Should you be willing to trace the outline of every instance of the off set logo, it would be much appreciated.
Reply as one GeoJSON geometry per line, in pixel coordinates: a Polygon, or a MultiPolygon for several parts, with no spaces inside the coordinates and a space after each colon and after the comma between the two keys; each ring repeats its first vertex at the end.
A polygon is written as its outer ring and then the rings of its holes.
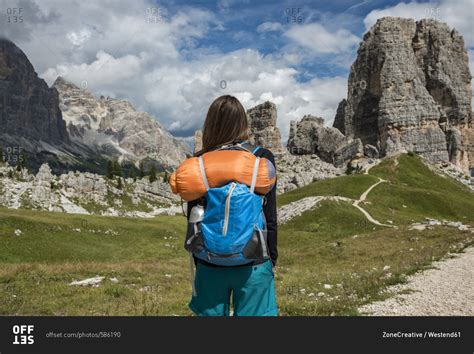
{"type": "Polygon", "coordinates": [[[14,334],[13,344],[34,344],[34,335],[32,334],[34,330],[34,325],[14,325],[13,328],[13,336],[14,334]]]}

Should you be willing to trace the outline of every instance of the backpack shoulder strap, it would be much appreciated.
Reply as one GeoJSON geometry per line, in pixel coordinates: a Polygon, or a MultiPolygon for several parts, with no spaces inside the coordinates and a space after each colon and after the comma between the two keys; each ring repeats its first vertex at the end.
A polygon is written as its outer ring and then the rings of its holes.
{"type": "Polygon", "coordinates": [[[205,186],[207,192],[209,190],[209,186],[205,170],[204,165],[203,158],[201,154],[198,158],[199,167],[200,169],[201,175],[203,182],[204,186],[205,186]]]}
{"type": "Polygon", "coordinates": [[[223,145],[219,147],[214,150],[242,150],[247,151],[253,154],[255,154],[260,148],[260,146],[256,146],[251,144],[246,141],[242,141],[244,142],[236,142],[223,145]]]}
{"type": "Polygon", "coordinates": [[[250,189],[250,193],[254,193],[255,188],[256,184],[259,167],[260,159],[260,157],[256,157],[254,164],[250,189]]]}
{"type": "Polygon", "coordinates": [[[245,142],[241,144],[241,147],[250,152],[253,154],[255,154],[260,148],[260,146],[253,145],[247,142],[245,142]]]}

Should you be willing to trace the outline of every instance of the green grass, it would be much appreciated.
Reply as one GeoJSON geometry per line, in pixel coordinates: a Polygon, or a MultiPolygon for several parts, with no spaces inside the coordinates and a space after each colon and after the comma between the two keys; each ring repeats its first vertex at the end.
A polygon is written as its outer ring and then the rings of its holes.
{"type": "MultiPolygon", "coordinates": [[[[380,221],[393,220],[398,229],[376,226],[368,222],[360,211],[347,202],[324,201],[316,208],[302,214],[279,229],[279,260],[276,272],[276,282],[279,307],[281,315],[358,315],[357,308],[366,303],[389,296],[382,291],[388,286],[404,281],[406,276],[426,267],[449,252],[457,252],[473,243],[473,233],[445,226],[423,231],[409,231],[408,225],[427,216],[474,224],[474,194],[455,181],[435,175],[414,156],[399,156],[399,166],[389,160],[372,169],[369,175],[354,175],[316,182],[308,186],[279,196],[278,201],[280,205],[311,195],[338,195],[356,199],[380,177],[390,181],[374,188],[362,206],[380,221]]],[[[88,216],[0,208],[0,315],[190,315],[187,305],[191,293],[187,254],[182,247],[186,224],[183,216],[164,216],[151,219],[141,219],[88,216]],[[68,286],[71,281],[96,276],[106,277],[99,288],[68,286]],[[23,230],[20,236],[13,235],[16,229],[23,230]],[[117,278],[119,283],[113,283],[109,278],[117,278]]]]}
{"type": "Polygon", "coordinates": [[[371,170],[371,174],[387,179],[389,183],[379,185],[370,193],[363,207],[375,217],[383,221],[388,219],[393,221],[397,224],[406,224],[422,220],[426,217],[459,221],[474,224],[474,193],[465,186],[450,178],[437,175],[426,166],[416,156],[402,155],[398,158],[401,168],[397,167],[393,159],[385,161],[371,170]]]}
{"type": "Polygon", "coordinates": [[[284,205],[311,195],[343,196],[350,198],[357,198],[371,185],[377,181],[377,178],[370,175],[348,175],[331,179],[321,180],[283,194],[277,198],[278,206],[284,205]]]}
{"type": "Polygon", "coordinates": [[[282,255],[278,264],[277,289],[281,311],[283,315],[356,315],[358,307],[368,302],[383,299],[386,295],[381,291],[386,287],[403,281],[407,275],[426,267],[434,260],[439,259],[448,252],[461,251],[464,247],[473,243],[471,231],[461,231],[446,227],[439,227],[421,232],[408,230],[408,226],[402,226],[397,229],[385,228],[368,223],[361,213],[347,203],[337,203],[325,201],[319,208],[309,212],[280,228],[279,249],[282,255]],[[325,289],[324,284],[332,285],[332,289],[325,289]],[[324,296],[318,297],[319,292],[324,292],[324,296]],[[386,265],[391,268],[385,270],[386,265]]]}
{"type": "Polygon", "coordinates": [[[186,230],[184,217],[163,216],[152,219],[139,219],[73,215],[23,210],[1,209],[0,211],[0,314],[80,315],[99,314],[117,314],[140,315],[189,314],[186,303],[189,292],[188,258],[182,247],[182,236],[186,230]],[[87,288],[68,286],[71,281],[96,276],[105,276],[104,284],[97,288],[87,288]],[[16,229],[23,230],[20,236],[13,235],[16,229]],[[119,283],[112,283],[109,278],[118,277],[119,283]]]}

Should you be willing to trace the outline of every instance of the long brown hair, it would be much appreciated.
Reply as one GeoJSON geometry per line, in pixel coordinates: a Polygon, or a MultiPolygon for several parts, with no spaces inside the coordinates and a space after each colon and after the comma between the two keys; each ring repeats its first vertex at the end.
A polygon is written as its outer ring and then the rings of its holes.
{"type": "Polygon", "coordinates": [[[229,143],[247,140],[249,137],[247,116],[244,108],[240,102],[236,97],[229,95],[224,95],[214,100],[210,106],[204,123],[202,139],[202,149],[194,155],[199,155],[212,149],[229,143]]]}

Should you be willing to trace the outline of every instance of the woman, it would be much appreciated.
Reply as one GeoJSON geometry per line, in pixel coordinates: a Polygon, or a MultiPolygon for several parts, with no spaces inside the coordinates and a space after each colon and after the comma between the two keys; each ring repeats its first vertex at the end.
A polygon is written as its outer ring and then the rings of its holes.
{"type": "MultiPolygon", "coordinates": [[[[263,207],[267,225],[267,245],[271,260],[257,261],[239,266],[218,266],[195,257],[196,273],[194,284],[195,291],[189,305],[190,309],[196,314],[202,316],[229,316],[231,298],[234,316],[276,316],[278,312],[275,298],[274,267],[278,258],[277,242],[276,186],[265,196],[265,203],[263,207]]],[[[229,95],[218,97],[211,105],[204,123],[202,143],[202,150],[195,153],[195,157],[227,144],[243,142],[249,139],[249,129],[245,110],[237,98],[229,95]]],[[[264,148],[260,148],[254,155],[270,160],[275,166],[273,153],[264,148]]],[[[197,201],[188,202],[188,218],[192,208],[196,205],[197,201]]]]}

